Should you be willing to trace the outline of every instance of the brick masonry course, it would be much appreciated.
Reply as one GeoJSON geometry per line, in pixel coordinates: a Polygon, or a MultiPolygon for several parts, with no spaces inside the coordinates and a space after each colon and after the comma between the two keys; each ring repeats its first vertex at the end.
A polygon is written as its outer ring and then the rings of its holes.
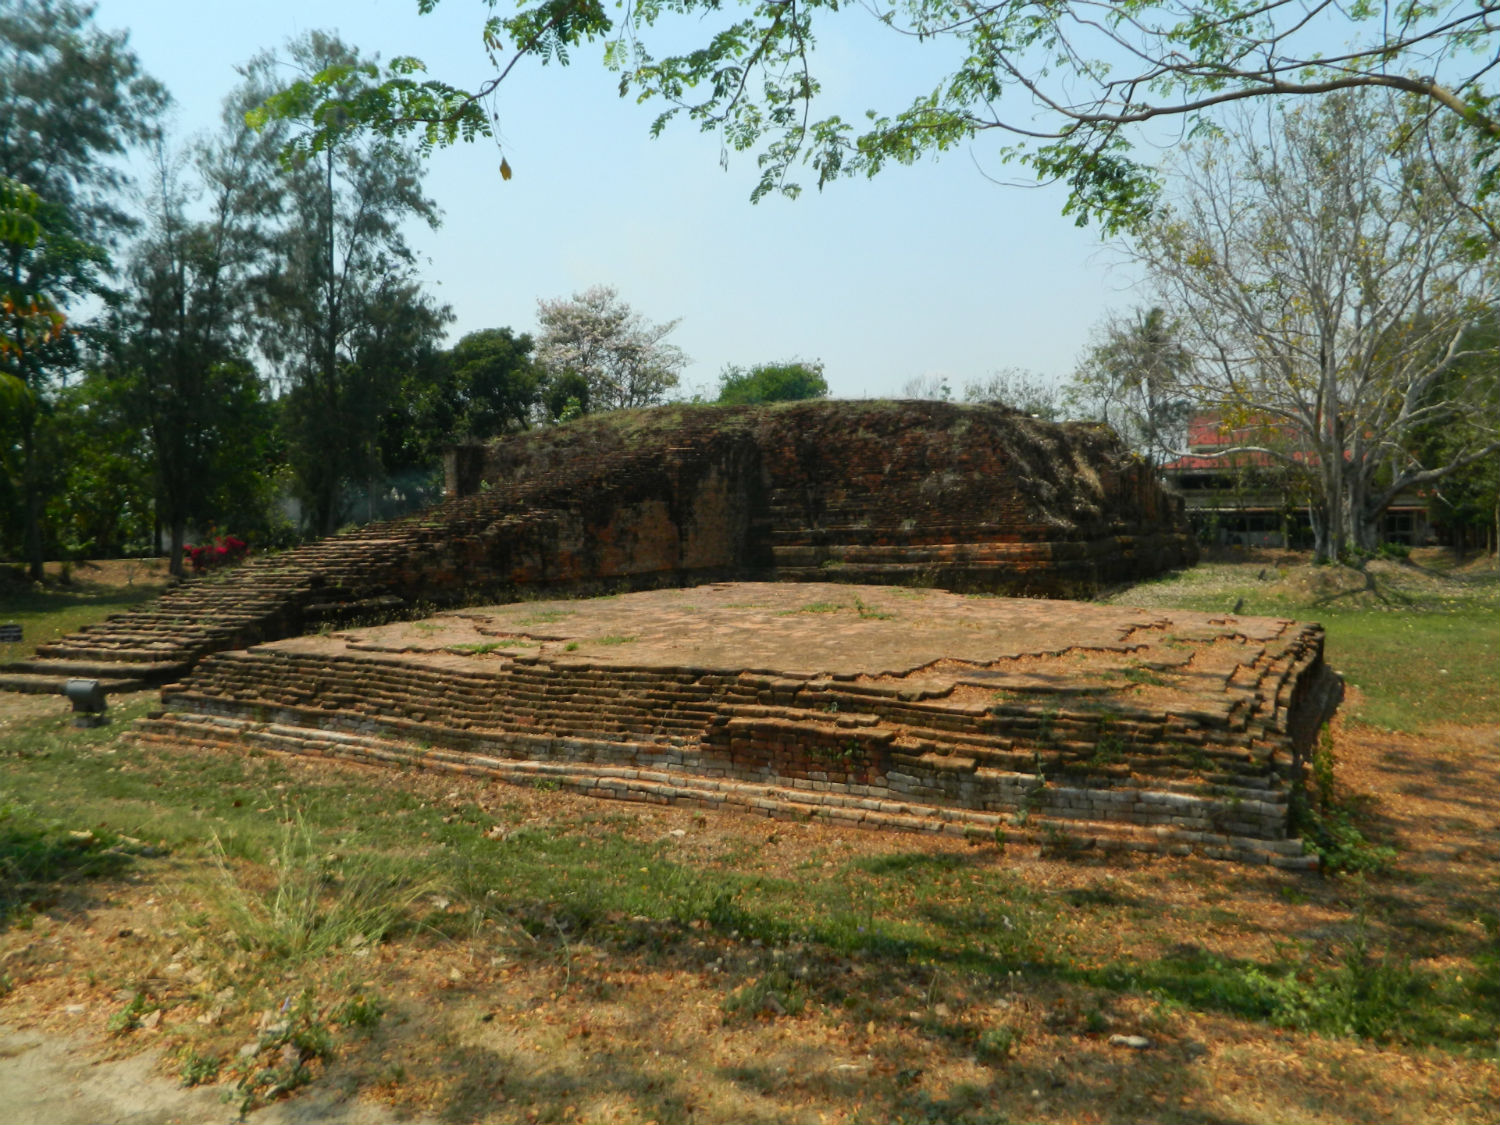
{"type": "Polygon", "coordinates": [[[941,403],[824,401],[763,407],[680,406],[599,416],[453,451],[448,461],[448,499],[409,518],[376,524],[179,585],[157,601],[40,647],[34,657],[0,669],[0,689],[55,690],[68,676],[93,676],[114,691],[178,678],[207,654],[347,624],[416,617],[436,608],[563,592],[588,593],[683,585],[725,578],[908,584],[1012,594],[1072,597],[1195,561],[1195,549],[1179,506],[1110,432],[1097,426],[1049,424],[997,407],[941,403]]]}
{"type": "Polygon", "coordinates": [[[1185,853],[1298,869],[1316,864],[1289,832],[1290,801],[1318,729],[1337,705],[1342,684],[1322,661],[1322,629],[1290,621],[835,583],[724,583],[599,598],[558,599],[443,612],[426,619],[300,637],[209,656],[188,677],[163,689],[163,711],[140,723],[137,738],[205,748],[245,747],[546,783],[616,799],[822,819],[865,826],[1034,842],[1060,848],[1185,853]]]}

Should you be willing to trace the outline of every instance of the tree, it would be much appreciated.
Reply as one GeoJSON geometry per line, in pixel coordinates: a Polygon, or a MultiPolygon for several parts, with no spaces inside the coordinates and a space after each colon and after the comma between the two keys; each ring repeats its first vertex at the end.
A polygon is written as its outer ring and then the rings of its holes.
{"type": "Polygon", "coordinates": [[[13,469],[31,575],[40,579],[45,544],[42,516],[53,471],[43,460],[46,420],[57,381],[76,360],[73,333],[58,331],[58,317],[74,302],[100,293],[108,274],[110,248],[132,222],[119,203],[126,178],[114,159],[145,137],[167,100],[161,87],[142,72],[122,33],[106,33],[93,25],[91,8],[66,0],[5,0],[0,3],[0,183],[7,185],[9,218],[0,230],[0,287],[7,304],[2,325],[8,343],[0,353],[11,394],[7,403],[7,459],[13,469]]]}
{"type": "Polygon", "coordinates": [[[591,408],[590,387],[588,379],[576,371],[565,370],[561,373],[546,377],[541,392],[541,402],[547,420],[556,423],[566,422],[589,413],[591,408]]]}
{"type": "MultiPolygon", "coordinates": [[[[991,132],[1004,139],[997,155],[1071,187],[1067,212],[1115,225],[1141,220],[1150,210],[1156,179],[1150,167],[1131,158],[1134,128],[1157,117],[1183,118],[1189,134],[1217,107],[1247,99],[1380,87],[1416,97],[1474,130],[1492,182],[1500,131],[1500,97],[1493,88],[1495,27],[1500,5],[1492,0],[1368,0],[1339,6],[1327,0],[916,0],[868,5],[864,10],[913,45],[959,60],[934,87],[914,90],[907,105],[873,110],[860,128],[835,115],[816,119],[815,34],[843,7],[834,0],[731,5],[715,0],[632,0],[615,21],[601,0],[523,0],[516,15],[487,17],[481,32],[496,74],[471,89],[426,77],[420,60],[399,57],[387,67],[312,76],[294,98],[320,100],[325,118],[297,143],[314,151],[353,119],[391,136],[417,131],[427,147],[493,135],[492,97],[521,58],[567,63],[575,46],[602,38],[606,64],[620,73],[620,92],[663,105],[654,133],[678,115],[721,135],[725,149],[762,149],[756,199],[773,190],[796,195],[793,166],[809,162],[820,187],[839,175],[876,173],[891,162],[908,163],[991,132]],[[653,31],[682,51],[657,56],[648,40],[653,31]]],[[[425,14],[437,0],[417,0],[425,14]]]]}
{"type": "MultiPolygon", "coordinates": [[[[282,208],[272,241],[275,269],[267,276],[261,292],[261,351],[274,363],[287,390],[285,413],[290,462],[313,527],[323,534],[334,530],[346,513],[344,488],[351,483],[363,484],[367,499],[379,474],[380,425],[399,386],[397,354],[426,346],[447,320],[447,309],[431,304],[414,281],[414,260],[400,228],[411,217],[438,224],[437,207],[422,193],[419,162],[409,145],[363,136],[348,128],[331,134],[316,152],[297,156],[281,168],[282,208]]],[[[303,76],[357,73],[364,64],[357,54],[331,35],[314,32],[290,44],[284,64],[303,76]]],[[[245,98],[261,104],[281,89],[282,59],[262,54],[248,66],[245,98]]],[[[271,134],[279,145],[293,127],[330,126],[329,114],[308,102],[282,98],[287,117],[271,134]]]]}
{"type": "Polygon", "coordinates": [[[121,385],[134,418],[145,431],[155,477],[159,519],[168,530],[171,573],[182,575],[186,527],[220,522],[233,510],[242,517],[255,506],[269,448],[270,413],[261,402],[261,386],[250,360],[254,285],[266,266],[268,244],[262,230],[279,205],[272,140],[246,127],[243,90],[226,101],[221,134],[189,154],[173,155],[163,139],[157,142],[155,188],[148,202],[149,228],[133,250],[127,272],[128,291],[107,318],[106,372],[121,385]],[[191,220],[187,212],[195,196],[204,196],[207,218],[191,220]]]}
{"type": "Polygon", "coordinates": [[[1500,449],[1493,413],[1472,408],[1484,383],[1461,375],[1479,361],[1493,367],[1496,350],[1472,330],[1489,316],[1497,298],[1494,245],[1469,208],[1455,205],[1446,179],[1473,169],[1477,146],[1472,134],[1431,131],[1414,144],[1411,108],[1383,96],[1344,94],[1277,114],[1270,133],[1251,124],[1200,145],[1180,166],[1181,187],[1169,208],[1134,243],[1164,305],[1178,310],[1180,340],[1193,362],[1174,375],[1172,392],[1217,408],[1227,425],[1280,435],[1282,440],[1243,443],[1225,454],[1254,450],[1316,474],[1318,489],[1312,513],[1319,557],[1376,545],[1381,514],[1400,491],[1430,485],[1500,449]],[[1441,425],[1453,441],[1437,464],[1415,456],[1414,433],[1441,425]]]}
{"type": "MultiPolygon", "coordinates": [[[[1429,507],[1435,522],[1446,529],[1461,554],[1471,539],[1491,552],[1500,551],[1500,457],[1486,457],[1467,461],[1434,486],[1429,507]]],[[[1485,420],[1489,428],[1500,432],[1500,365],[1494,362],[1495,349],[1500,348],[1500,316],[1492,312],[1472,333],[1464,349],[1479,353],[1476,358],[1455,365],[1430,389],[1429,398],[1439,401],[1446,398],[1460,398],[1470,412],[1485,420]]],[[[1415,428],[1411,443],[1412,454],[1421,464],[1445,464],[1462,460],[1472,427],[1453,427],[1442,413],[1415,428]]]]}
{"type": "Polygon", "coordinates": [[[974,403],[987,403],[1005,406],[1030,416],[1050,421],[1060,420],[1063,415],[1063,406],[1056,386],[1031,372],[1016,368],[1008,368],[994,372],[985,379],[964,384],[963,401],[974,403]]]}
{"type": "Polygon", "coordinates": [[[567,299],[539,300],[538,318],[542,329],[536,350],[536,360],[551,382],[573,374],[587,380],[587,409],[598,411],[657,405],[678,384],[680,373],[689,360],[679,348],[664,342],[679,322],[651,323],[632,310],[611,286],[594,286],[567,299]]]}
{"type": "Polygon", "coordinates": [[[747,369],[730,365],[720,373],[718,402],[724,404],[745,404],[803,400],[827,397],[829,390],[821,361],[804,362],[795,360],[779,363],[763,364],[747,369]]]}
{"type": "Polygon", "coordinates": [[[1160,306],[1137,310],[1127,319],[1113,319],[1102,328],[1095,343],[1089,347],[1071,381],[1067,394],[1070,412],[1111,426],[1134,448],[1155,462],[1166,460],[1182,448],[1184,431],[1194,404],[1182,396],[1180,388],[1191,373],[1193,358],[1178,337],[1178,326],[1160,306]]]}
{"type": "Polygon", "coordinates": [[[462,434],[477,440],[485,440],[508,431],[527,429],[539,403],[541,375],[532,361],[533,341],[528,334],[516,335],[508,328],[482,330],[465,335],[446,356],[452,373],[453,418],[449,433],[462,434]]]}
{"type": "Polygon", "coordinates": [[[88,558],[114,557],[154,549],[152,532],[155,519],[155,480],[140,468],[152,460],[148,437],[124,393],[124,386],[97,369],[85,371],[83,378],[56,395],[53,434],[58,446],[61,479],[48,504],[47,519],[63,557],[88,558]]]}

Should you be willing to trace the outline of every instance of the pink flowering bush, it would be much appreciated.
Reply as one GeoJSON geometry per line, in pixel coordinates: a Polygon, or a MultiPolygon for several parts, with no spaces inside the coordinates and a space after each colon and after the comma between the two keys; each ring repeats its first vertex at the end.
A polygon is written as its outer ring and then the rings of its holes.
{"type": "Polygon", "coordinates": [[[185,558],[191,565],[194,573],[201,573],[207,570],[240,561],[248,554],[249,544],[233,535],[215,536],[210,542],[199,545],[184,545],[183,550],[185,558]]]}

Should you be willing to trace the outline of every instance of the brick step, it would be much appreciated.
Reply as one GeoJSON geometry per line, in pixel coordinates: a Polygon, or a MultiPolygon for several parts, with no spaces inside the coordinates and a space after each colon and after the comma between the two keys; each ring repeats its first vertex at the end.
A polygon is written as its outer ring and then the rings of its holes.
{"type": "Polygon", "coordinates": [[[68,674],[30,673],[0,670],[0,691],[33,694],[62,694],[69,680],[80,678],[96,679],[106,695],[141,691],[154,686],[151,682],[138,676],[112,677],[77,676],[68,674]]]}
{"type": "MultiPolygon", "coordinates": [[[[892,799],[833,791],[824,783],[777,780],[752,781],[621,763],[541,760],[535,756],[538,747],[554,740],[513,739],[528,757],[511,758],[437,747],[420,747],[374,736],[220,718],[189,719],[167,715],[138,722],[135,736],[146,742],[170,746],[211,744],[227,749],[259,748],[273,752],[480,775],[532,786],[543,780],[586,795],[658,804],[721,809],[728,807],[783,819],[820,819],[834,824],[1032,843],[1066,852],[1094,850],[1194,854],[1298,870],[1315,869],[1317,857],[1305,855],[1301,840],[1272,840],[1165,825],[1134,825],[1047,814],[1039,808],[1009,815],[901,798],[892,799]]],[[[628,745],[576,740],[575,751],[628,752],[628,745]]]]}
{"type": "MultiPolygon", "coordinates": [[[[43,677],[53,679],[86,678],[138,682],[142,687],[162,684],[188,670],[191,666],[189,661],[163,661],[134,663],[87,660],[66,660],[28,659],[11,662],[0,668],[0,673],[8,677],[43,677]]],[[[4,690],[27,690],[21,688],[4,690]]]]}

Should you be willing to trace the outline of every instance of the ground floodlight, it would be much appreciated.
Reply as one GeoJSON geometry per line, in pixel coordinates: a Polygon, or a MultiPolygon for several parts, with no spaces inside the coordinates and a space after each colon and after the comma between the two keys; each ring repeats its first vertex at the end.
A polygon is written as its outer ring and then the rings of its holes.
{"type": "Polygon", "coordinates": [[[100,726],[107,722],[107,711],[106,694],[99,681],[90,679],[69,679],[64,689],[64,694],[73,706],[74,725],[80,727],[100,726]]]}

